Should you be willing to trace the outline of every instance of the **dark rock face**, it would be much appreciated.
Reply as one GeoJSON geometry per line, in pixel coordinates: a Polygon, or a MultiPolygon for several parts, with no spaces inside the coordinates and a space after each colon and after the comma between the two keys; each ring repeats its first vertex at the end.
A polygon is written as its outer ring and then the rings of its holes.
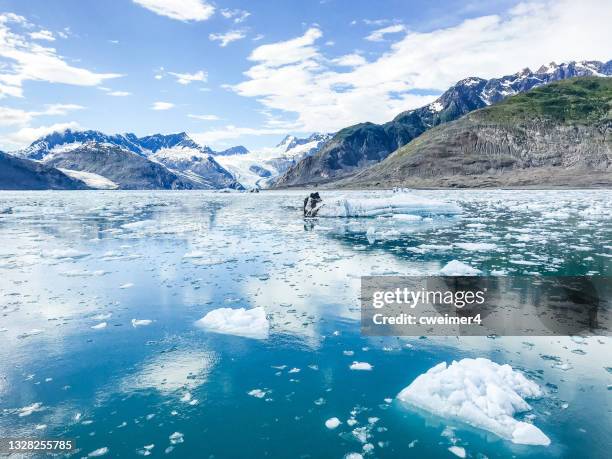
{"type": "Polygon", "coordinates": [[[59,190],[80,190],[89,188],[82,182],[72,178],[60,171],[48,165],[25,159],[16,157],[0,152],[0,189],[5,190],[44,190],[48,189],[59,190]]]}
{"type": "Polygon", "coordinates": [[[551,82],[574,77],[594,75],[612,75],[612,62],[584,61],[558,65],[554,63],[542,67],[536,72],[526,69],[515,74],[489,80],[478,78],[467,78],[460,81],[443,94],[434,102],[421,108],[400,113],[390,122],[380,125],[369,123],[364,123],[342,129],[315,154],[305,158],[289,169],[274,183],[277,188],[303,186],[326,183],[346,177],[383,160],[393,152],[431,128],[440,124],[453,121],[470,112],[501,101],[508,97],[551,82]]]}
{"type": "Polygon", "coordinates": [[[258,176],[264,178],[269,177],[273,174],[270,171],[258,165],[251,165],[249,168],[250,171],[258,175],[258,176]]]}
{"type": "Polygon", "coordinates": [[[612,186],[612,119],[608,111],[612,100],[612,79],[590,77],[555,83],[509,99],[497,105],[473,112],[456,121],[442,125],[430,130],[395,152],[382,162],[336,183],[340,187],[362,188],[421,187],[581,187],[612,186]]]}
{"type": "Polygon", "coordinates": [[[314,192],[316,193],[311,193],[308,197],[304,199],[303,211],[304,217],[316,217],[320,208],[322,204],[322,200],[318,192],[314,192]]]}
{"type": "Polygon", "coordinates": [[[118,184],[120,189],[187,189],[198,188],[188,178],[180,177],[160,164],[150,161],[139,155],[112,145],[89,143],[75,149],[50,155],[44,161],[44,165],[80,171],[95,173],[107,178],[118,184]]]}

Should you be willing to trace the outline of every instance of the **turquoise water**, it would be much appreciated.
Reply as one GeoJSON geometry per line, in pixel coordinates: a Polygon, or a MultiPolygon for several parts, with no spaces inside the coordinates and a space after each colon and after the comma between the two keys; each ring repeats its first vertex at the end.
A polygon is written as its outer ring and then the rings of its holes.
{"type": "MultiPolygon", "coordinates": [[[[450,260],[459,260],[486,273],[515,274],[611,275],[612,264],[612,191],[433,191],[414,194],[457,203],[463,210],[461,217],[427,217],[406,223],[390,219],[329,219],[305,222],[300,215],[303,192],[232,194],[200,192],[0,192],[0,268],[0,431],[4,437],[74,438],[78,448],[75,458],[108,447],[105,457],[127,457],[143,454],[155,457],[337,457],[358,451],[366,457],[453,457],[448,448],[453,445],[464,447],[469,457],[607,457],[612,420],[610,339],[605,337],[397,338],[360,337],[359,329],[359,276],[373,274],[434,274],[450,260]],[[553,441],[549,447],[516,445],[487,432],[405,407],[393,398],[417,376],[438,363],[465,357],[483,357],[518,368],[545,389],[546,396],[531,403],[533,411],[525,414],[553,441]],[[265,307],[271,326],[270,338],[262,340],[210,333],[194,326],[194,322],[216,307],[265,307]],[[352,361],[370,362],[373,371],[350,371],[352,361]],[[324,422],[335,416],[343,422],[336,430],[326,429],[324,422]],[[370,450],[352,433],[361,427],[370,450]],[[153,321],[147,326],[132,327],[132,319],[153,321]],[[351,416],[358,422],[351,427],[346,422],[351,416]],[[106,328],[91,328],[106,321],[106,328]]],[[[354,198],[373,194],[352,192],[354,198]]],[[[338,193],[322,193],[324,200],[338,193]]]]}

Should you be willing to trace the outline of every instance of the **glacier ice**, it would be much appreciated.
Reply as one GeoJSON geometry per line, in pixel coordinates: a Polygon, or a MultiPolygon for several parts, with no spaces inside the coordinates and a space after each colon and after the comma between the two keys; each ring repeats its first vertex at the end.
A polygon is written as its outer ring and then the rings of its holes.
{"type": "Polygon", "coordinates": [[[248,310],[244,308],[233,309],[231,308],[220,308],[210,311],[202,318],[196,322],[196,325],[205,329],[218,333],[235,335],[258,339],[267,339],[269,332],[269,324],[263,307],[257,307],[248,310]]]}
{"type": "Polygon", "coordinates": [[[442,417],[457,419],[478,428],[483,429],[518,444],[549,446],[551,440],[535,425],[515,419],[515,414],[532,410],[524,398],[540,398],[543,394],[541,388],[509,365],[500,365],[484,358],[471,359],[467,358],[458,361],[454,361],[449,365],[445,362],[440,363],[419,376],[396,396],[399,400],[442,417]]]}

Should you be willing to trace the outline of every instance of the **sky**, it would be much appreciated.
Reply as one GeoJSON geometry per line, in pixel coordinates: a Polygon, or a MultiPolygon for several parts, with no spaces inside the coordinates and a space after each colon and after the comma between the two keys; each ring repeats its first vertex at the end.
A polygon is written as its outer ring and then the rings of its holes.
{"type": "Polygon", "coordinates": [[[277,144],[286,134],[305,135],[314,132],[333,132],[357,122],[386,122],[402,111],[428,104],[456,81],[471,76],[489,78],[512,74],[528,66],[534,70],[551,61],[612,60],[612,2],[608,0],[570,0],[522,2],[506,0],[369,0],[243,0],[0,0],[0,150],[11,151],[26,146],[44,134],[65,128],[99,130],[109,134],[131,132],[140,136],[158,133],[186,132],[198,142],[219,149],[241,144],[252,150],[277,144]]]}

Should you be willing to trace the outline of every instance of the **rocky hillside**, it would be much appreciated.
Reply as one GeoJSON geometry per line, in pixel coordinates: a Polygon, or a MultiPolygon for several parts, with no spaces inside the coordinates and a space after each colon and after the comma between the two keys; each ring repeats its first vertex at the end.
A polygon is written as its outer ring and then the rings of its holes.
{"type": "Polygon", "coordinates": [[[43,161],[43,165],[75,171],[89,172],[105,178],[117,184],[120,189],[186,189],[199,188],[195,183],[187,177],[183,177],[161,165],[123,148],[113,145],[89,142],[73,149],[62,151],[56,151],[46,156],[43,161]]]}
{"type": "Polygon", "coordinates": [[[72,178],[53,167],[33,161],[21,158],[18,158],[8,154],[0,152],[0,190],[44,190],[48,189],[61,190],[87,189],[88,187],[81,181],[72,178]]]}
{"type": "Polygon", "coordinates": [[[319,152],[298,162],[276,181],[276,187],[298,187],[331,182],[356,173],[360,170],[384,160],[391,153],[433,127],[457,119],[470,112],[498,102],[510,96],[518,94],[548,83],[578,76],[612,76],[612,62],[584,61],[557,65],[553,63],[542,67],[535,72],[526,69],[515,74],[489,80],[473,77],[462,80],[449,89],[434,102],[418,109],[403,112],[390,122],[380,125],[372,123],[362,123],[341,130],[321,148],[319,152]]]}
{"type": "Polygon", "coordinates": [[[341,187],[367,188],[412,187],[487,187],[612,186],[612,79],[591,77],[566,80],[541,87],[524,94],[511,97],[500,103],[471,113],[456,121],[433,128],[395,152],[382,162],[335,184],[341,187]]]}

